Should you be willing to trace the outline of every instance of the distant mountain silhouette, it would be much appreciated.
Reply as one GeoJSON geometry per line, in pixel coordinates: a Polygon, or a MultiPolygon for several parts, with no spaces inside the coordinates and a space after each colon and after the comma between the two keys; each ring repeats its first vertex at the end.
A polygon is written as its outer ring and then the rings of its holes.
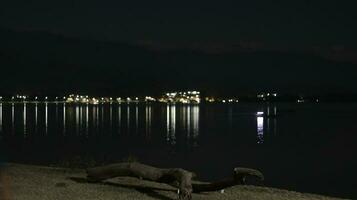
{"type": "Polygon", "coordinates": [[[352,64],[333,62],[314,55],[272,51],[243,51],[219,54],[211,54],[191,49],[172,49],[168,51],[154,51],[144,46],[76,38],[70,38],[45,32],[23,32],[4,30],[0,30],[0,65],[2,70],[0,82],[0,92],[5,93],[15,92],[38,93],[50,93],[77,92],[106,95],[113,94],[150,94],[175,89],[198,89],[216,94],[236,94],[269,90],[281,92],[303,92],[307,93],[336,92],[352,92],[357,91],[356,66],[352,64]]]}

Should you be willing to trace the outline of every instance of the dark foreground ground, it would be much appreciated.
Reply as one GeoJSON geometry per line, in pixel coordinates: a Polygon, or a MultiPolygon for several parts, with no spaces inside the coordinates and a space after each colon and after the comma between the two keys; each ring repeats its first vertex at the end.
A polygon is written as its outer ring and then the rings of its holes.
{"type": "MultiPolygon", "coordinates": [[[[177,199],[176,189],[164,184],[160,184],[127,177],[112,179],[104,183],[98,184],[93,184],[85,183],[85,179],[86,175],[84,170],[77,170],[62,168],[53,168],[27,165],[13,164],[8,164],[5,171],[10,180],[10,184],[12,199],[17,200],[60,200],[64,199],[81,200],[120,200],[133,199],[148,200],[153,199],[170,200],[177,199]]],[[[194,200],[206,199],[245,200],[272,200],[284,200],[288,199],[295,200],[319,200],[338,199],[319,195],[307,194],[265,187],[249,186],[236,186],[227,189],[223,192],[213,192],[193,195],[194,200]]]]}

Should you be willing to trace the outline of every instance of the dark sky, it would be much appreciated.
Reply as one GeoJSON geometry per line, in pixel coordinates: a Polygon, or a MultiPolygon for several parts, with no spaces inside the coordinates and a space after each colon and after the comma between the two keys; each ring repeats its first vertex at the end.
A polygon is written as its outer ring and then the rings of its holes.
{"type": "MultiPolygon", "coordinates": [[[[306,54],[316,56],[334,62],[357,64],[357,28],[356,24],[357,14],[355,10],[357,6],[357,1],[321,1],[317,0],[275,1],[211,1],[153,1],[127,1],[57,0],[41,0],[33,1],[5,0],[0,2],[0,28],[7,30],[27,33],[40,31],[52,34],[89,40],[125,43],[145,46],[155,50],[164,50],[191,49],[209,53],[229,54],[244,51],[261,51],[306,54]]],[[[340,88],[346,88],[353,91],[356,87],[351,87],[353,77],[340,88]]],[[[331,71],[329,67],[326,79],[331,79],[334,70],[341,71],[338,67],[331,71]]],[[[346,74],[350,76],[352,66],[342,69],[346,74]]],[[[321,67],[315,70],[315,74],[324,74],[321,67]]],[[[334,85],[334,80],[329,80],[326,85],[334,85]]],[[[257,69],[268,67],[259,65],[257,69]]],[[[311,80],[311,84],[318,85],[311,80]]],[[[270,66],[276,66],[273,62],[270,66]]],[[[244,70],[243,66],[239,71],[244,70]]],[[[286,76],[282,72],[281,76],[286,76]]]]}
{"type": "Polygon", "coordinates": [[[138,41],[145,40],[179,42],[183,41],[194,42],[219,42],[256,41],[275,46],[298,46],[302,45],[313,46],[337,46],[355,47],[357,43],[355,37],[357,33],[355,22],[357,15],[355,11],[357,5],[356,1],[321,1],[317,0],[267,1],[222,1],[211,3],[207,1],[176,1],[176,3],[169,1],[122,1],[106,0],[108,1],[76,0],[48,1],[44,0],[30,1],[9,0],[0,2],[0,23],[2,27],[34,30],[39,29],[70,35],[91,37],[99,39],[126,41],[138,41]]]}

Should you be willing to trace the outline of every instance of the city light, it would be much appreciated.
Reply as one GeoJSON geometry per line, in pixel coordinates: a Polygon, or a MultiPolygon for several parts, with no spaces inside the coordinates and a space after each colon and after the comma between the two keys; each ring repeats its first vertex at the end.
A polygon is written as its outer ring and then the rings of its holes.
{"type": "Polygon", "coordinates": [[[193,104],[208,103],[214,103],[233,104],[241,102],[266,102],[289,101],[300,103],[313,102],[318,103],[320,102],[319,98],[315,97],[306,97],[302,95],[296,96],[292,100],[290,95],[283,95],[276,93],[269,92],[265,93],[259,93],[254,95],[238,96],[227,96],[223,97],[217,96],[211,96],[201,97],[201,92],[193,90],[191,91],[180,91],[166,92],[159,96],[146,96],[142,97],[138,96],[121,98],[123,97],[108,97],[102,96],[102,97],[79,94],[73,94],[66,96],[61,95],[53,96],[33,96],[21,94],[16,94],[12,96],[0,96],[0,100],[3,102],[9,101],[12,102],[27,102],[36,101],[37,103],[42,102],[46,102],[50,103],[52,102],[59,103],[63,102],[67,103],[84,104],[88,104],[123,103],[143,103],[154,102],[158,103],[181,104],[193,104]]]}
{"type": "Polygon", "coordinates": [[[145,98],[145,102],[152,102],[156,101],[156,99],[150,96],[146,96],[145,98]]]}
{"type": "Polygon", "coordinates": [[[260,111],[255,114],[258,116],[260,116],[265,115],[263,114],[265,113],[260,111]]]}
{"type": "Polygon", "coordinates": [[[200,92],[196,91],[188,91],[184,92],[180,91],[181,92],[174,92],[166,93],[163,97],[159,99],[159,102],[168,103],[173,103],[190,104],[199,104],[201,101],[200,96],[200,92]]]}
{"type": "Polygon", "coordinates": [[[213,97],[207,97],[206,96],[205,101],[211,103],[215,102],[215,98],[213,97]]]}

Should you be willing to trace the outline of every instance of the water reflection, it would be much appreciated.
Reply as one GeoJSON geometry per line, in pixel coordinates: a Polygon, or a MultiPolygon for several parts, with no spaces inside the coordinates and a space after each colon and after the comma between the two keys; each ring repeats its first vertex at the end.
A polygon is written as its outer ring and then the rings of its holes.
{"type": "Polygon", "coordinates": [[[257,115],[257,141],[258,139],[257,143],[259,144],[262,144],[264,141],[264,117],[262,113],[258,112],[257,115]]]}
{"type": "Polygon", "coordinates": [[[171,106],[167,105],[166,110],[166,127],[167,131],[166,136],[166,140],[169,141],[170,139],[169,134],[170,136],[170,116],[171,118],[170,113],[170,107],[171,106]]]}
{"type": "Polygon", "coordinates": [[[166,138],[169,143],[173,145],[176,144],[176,105],[167,105],[167,109],[166,110],[167,114],[167,118],[166,123],[167,121],[167,134],[166,138]]]}
{"type": "Polygon", "coordinates": [[[1,102],[0,104],[0,130],[1,134],[3,130],[3,107],[1,102]]]}
{"type": "Polygon", "coordinates": [[[193,106],[193,138],[196,139],[199,135],[199,106],[193,106]]]}
{"type": "Polygon", "coordinates": [[[99,131],[99,106],[96,106],[96,130],[99,131]]]}
{"type": "Polygon", "coordinates": [[[266,111],[267,109],[267,130],[270,134],[272,132],[275,136],[276,134],[276,130],[277,118],[276,120],[277,116],[277,109],[276,105],[272,106],[268,105],[266,111]],[[273,130],[270,129],[272,128],[273,130]]]}
{"type": "Polygon", "coordinates": [[[110,117],[109,121],[110,125],[109,129],[110,127],[110,133],[112,130],[113,124],[112,123],[112,119],[113,113],[112,115],[113,111],[112,104],[111,102],[110,106],[109,110],[110,108],[110,112],[109,115],[110,113],[109,119],[110,117]]]}
{"type": "Polygon", "coordinates": [[[38,105],[39,104],[35,103],[35,131],[37,134],[38,120],[38,105]]]}
{"type": "Polygon", "coordinates": [[[276,135],[277,133],[277,116],[278,118],[277,111],[277,106],[275,105],[269,105],[265,108],[265,112],[257,112],[257,143],[262,144],[264,141],[264,134],[272,134],[276,135]],[[264,123],[266,122],[266,124],[264,127],[264,123]]]}
{"type": "Polygon", "coordinates": [[[48,133],[48,103],[45,103],[45,132],[47,136],[48,133]]]}
{"type": "Polygon", "coordinates": [[[145,127],[146,131],[145,131],[147,139],[149,136],[150,138],[151,132],[151,122],[152,124],[151,119],[152,115],[151,111],[151,107],[150,105],[146,105],[145,110],[145,127]]]}
{"type": "MultiPolygon", "coordinates": [[[[200,106],[196,105],[179,105],[171,104],[157,107],[150,104],[146,104],[142,106],[139,104],[132,104],[90,105],[88,104],[82,105],[63,104],[49,103],[25,103],[21,104],[13,103],[8,104],[4,103],[0,103],[0,132],[5,133],[8,128],[8,133],[20,133],[27,137],[37,133],[49,134],[53,131],[62,132],[62,135],[82,135],[86,137],[93,134],[110,133],[130,133],[131,129],[137,134],[143,133],[146,140],[154,133],[160,132],[161,137],[165,138],[170,145],[175,145],[180,142],[195,146],[198,144],[200,132],[200,106]],[[163,113],[162,119],[159,111],[155,114],[159,116],[153,115],[154,107],[163,113]],[[153,126],[154,122],[158,126],[153,126]],[[12,118],[7,120],[6,117],[12,118]]],[[[277,132],[277,106],[273,104],[262,107],[262,114],[255,116],[256,125],[256,129],[251,129],[256,133],[257,143],[261,144],[267,141],[267,136],[274,136],[277,132]]],[[[237,117],[242,115],[237,115],[236,110],[232,108],[226,110],[224,114],[228,114],[227,125],[234,129],[237,117]]]]}
{"type": "Polygon", "coordinates": [[[184,108],[186,107],[181,107],[181,121],[185,123],[182,123],[182,126],[183,130],[187,130],[187,126],[186,128],[187,122],[186,124],[187,120],[187,112],[186,114],[187,110],[187,109],[184,108]]]}
{"type": "Polygon", "coordinates": [[[121,111],[122,113],[121,109],[121,105],[119,103],[118,108],[118,133],[120,133],[121,129],[121,123],[122,119],[120,118],[122,117],[121,114],[122,116],[121,111]]]}
{"type": "Polygon", "coordinates": [[[11,112],[12,114],[11,113],[12,119],[12,133],[16,132],[15,131],[15,110],[14,103],[11,104],[11,110],[12,108],[11,112]]]}
{"type": "Polygon", "coordinates": [[[76,134],[80,133],[79,132],[79,125],[80,121],[79,123],[80,113],[79,106],[76,106],[75,112],[76,120],[76,134]]]}
{"type": "Polygon", "coordinates": [[[138,105],[136,105],[135,110],[135,121],[136,127],[135,132],[138,133],[139,121],[139,116],[138,105]]]}
{"type": "Polygon", "coordinates": [[[230,132],[232,132],[233,122],[233,110],[232,106],[229,106],[228,111],[228,116],[229,128],[230,132]]]}
{"type": "Polygon", "coordinates": [[[127,132],[130,133],[130,105],[127,105],[127,132]]]}
{"type": "Polygon", "coordinates": [[[92,129],[95,130],[96,130],[96,118],[97,120],[96,115],[96,106],[93,106],[92,109],[92,129]]]}
{"type": "Polygon", "coordinates": [[[182,112],[177,115],[181,116],[179,121],[178,121],[180,125],[179,127],[183,127],[183,131],[186,132],[186,136],[187,140],[188,141],[192,139],[194,141],[194,145],[198,144],[196,140],[199,135],[199,106],[195,106],[191,105],[185,106],[167,105],[166,110],[167,117],[166,118],[166,127],[167,131],[166,138],[169,143],[173,145],[176,144],[176,138],[177,120],[176,107],[180,107],[179,112],[182,112]]]}
{"type": "Polygon", "coordinates": [[[66,135],[66,105],[64,102],[63,107],[63,135],[66,135]]]}
{"type": "Polygon", "coordinates": [[[27,110],[26,103],[24,103],[23,112],[23,129],[24,135],[26,138],[27,132],[26,133],[27,124],[26,126],[27,114],[27,110]]]}
{"type": "Polygon", "coordinates": [[[101,120],[100,127],[100,131],[103,130],[104,130],[104,121],[105,111],[105,107],[103,106],[102,105],[99,109],[101,113],[101,117],[100,122],[101,120]]]}
{"type": "Polygon", "coordinates": [[[89,106],[87,103],[85,113],[85,121],[86,119],[85,128],[86,136],[88,136],[89,132],[89,106]]]}
{"type": "MultiPolygon", "coordinates": [[[[112,134],[121,132],[130,133],[131,129],[135,129],[135,133],[142,131],[146,139],[152,136],[153,128],[156,128],[155,133],[161,130],[168,144],[175,145],[179,142],[184,140],[188,145],[197,145],[200,133],[200,106],[196,105],[177,105],[173,104],[155,107],[149,104],[143,106],[137,105],[120,104],[102,105],[79,105],[47,103],[28,103],[18,104],[14,103],[8,104],[0,103],[0,132],[5,133],[8,126],[9,133],[15,133],[20,132],[27,137],[38,132],[49,134],[52,130],[62,132],[62,135],[82,135],[88,138],[92,133],[97,134],[104,132],[112,134]],[[160,119],[159,111],[156,118],[153,114],[154,107],[164,113],[163,119],[160,119]],[[160,130],[159,126],[153,126],[154,122],[162,123],[164,128],[160,130]],[[7,115],[11,120],[4,119],[7,115]],[[52,123],[51,119],[56,120],[52,123]]],[[[262,112],[255,117],[256,123],[256,133],[257,143],[261,144],[266,142],[266,137],[277,133],[277,108],[274,104],[263,107],[262,112]]],[[[227,122],[231,125],[235,123],[237,114],[234,109],[229,109],[225,111],[229,117],[227,122]]]]}
{"type": "Polygon", "coordinates": [[[82,134],[83,126],[83,117],[84,119],[83,114],[83,108],[80,104],[79,109],[79,134],[81,135],[82,134]]]}

